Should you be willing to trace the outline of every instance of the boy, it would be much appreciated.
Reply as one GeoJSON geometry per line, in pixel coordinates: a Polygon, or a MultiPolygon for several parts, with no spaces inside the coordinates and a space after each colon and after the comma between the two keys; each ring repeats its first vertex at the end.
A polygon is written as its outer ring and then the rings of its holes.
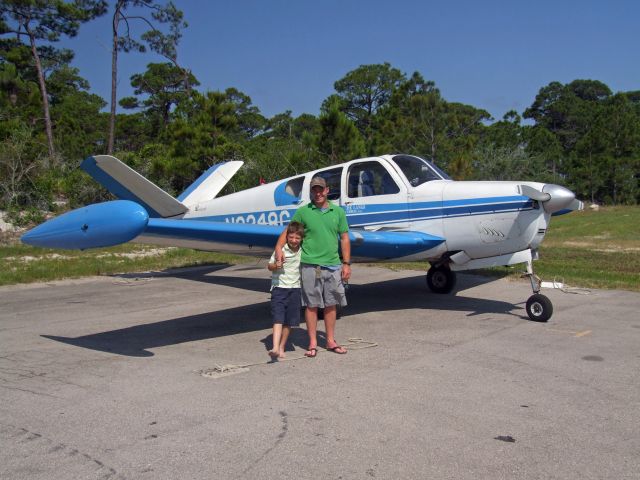
{"type": "Polygon", "coordinates": [[[285,358],[285,346],[292,327],[297,327],[300,323],[301,297],[300,280],[300,265],[301,251],[300,247],[304,234],[304,228],[302,224],[297,222],[291,222],[286,228],[286,244],[282,249],[284,257],[283,261],[276,261],[275,251],[271,256],[267,268],[272,272],[271,301],[271,309],[273,321],[273,348],[268,353],[272,359],[285,358]]]}

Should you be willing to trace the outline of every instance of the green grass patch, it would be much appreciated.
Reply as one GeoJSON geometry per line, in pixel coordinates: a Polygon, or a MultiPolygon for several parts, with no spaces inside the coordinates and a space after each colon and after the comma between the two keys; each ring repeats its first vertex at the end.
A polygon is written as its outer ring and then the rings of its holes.
{"type": "Polygon", "coordinates": [[[107,275],[148,271],[160,271],[172,268],[219,264],[231,264],[255,262],[255,258],[220,253],[204,252],[183,248],[163,248],[134,244],[128,244],[115,247],[85,251],[77,251],[42,249],[20,244],[0,246],[0,256],[3,266],[0,272],[0,285],[37,282],[100,275],[107,275]]]}
{"type": "Polygon", "coordinates": [[[549,230],[540,248],[540,260],[535,263],[536,273],[543,278],[550,280],[555,278],[573,286],[640,291],[640,206],[620,206],[618,207],[602,207],[597,211],[587,210],[552,218],[549,230]]]}

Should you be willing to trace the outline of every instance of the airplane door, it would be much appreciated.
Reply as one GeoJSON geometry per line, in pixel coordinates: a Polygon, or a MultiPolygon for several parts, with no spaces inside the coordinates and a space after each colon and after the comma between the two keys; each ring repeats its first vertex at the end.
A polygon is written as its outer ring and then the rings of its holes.
{"type": "Polygon", "coordinates": [[[347,167],[342,184],[342,193],[340,197],[340,204],[345,209],[350,227],[372,230],[407,228],[409,223],[408,212],[408,193],[406,187],[394,170],[387,165],[377,160],[365,160],[352,162],[347,167]]]}

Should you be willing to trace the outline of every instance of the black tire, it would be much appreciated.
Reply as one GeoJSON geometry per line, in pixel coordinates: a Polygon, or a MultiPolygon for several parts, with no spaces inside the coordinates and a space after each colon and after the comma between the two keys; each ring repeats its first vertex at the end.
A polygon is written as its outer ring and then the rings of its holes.
{"type": "Polygon", "coordinates": [[[553,305],[549,298],[541,294],[534,294],[526,301],[526,310],[528,315],[531,320],[539,322],[547,322],[551,317],[553,313],[553,305]]]}
{"type": "Polygon", "coordinates": [[[426,276],[427,287],[433,292],[443,294],[450,293],[456,285],[456,274],[447,267],[445,266],[441,266],[437,267],[430,267],[426,276]]]}

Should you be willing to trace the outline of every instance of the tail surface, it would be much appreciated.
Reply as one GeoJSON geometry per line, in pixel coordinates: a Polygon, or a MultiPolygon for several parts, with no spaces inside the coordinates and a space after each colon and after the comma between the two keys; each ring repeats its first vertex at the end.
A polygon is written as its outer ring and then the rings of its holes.
{"type": "Polygon", "coordinates": [[[182,203],[113,156],[105,155],[90,156],[82,162],[80,167],[111,193],[120,199],[133,201],[143,206],[152,218],[168,218],[180,216],[187,212],[188,208],[182,203]]]}
{"type": "Polygon", "coordinates": [[[191,208],[195,208],[199,203],[213,199],[222,189],[239,169],[243,165],[243,161],[232,161],[220,163],[212,166],[204,173],[176,199],[115,157],[107,155],[98,155],[89,157],[82,162],[81,168],[114,195],[120,199],[133,201],[143,206],[148,211],[150,218],[174,218],[185,214],[191,208]]]}
{"type": "Polygon", "coordinates": [[[178,197],[179,201],[190,207],[194,207],[199,203],[213,199],[222,189],[241,167],[244,162],[240,161],[230,161],[214,165],[206,171],[190,186],[178,197]]]}

